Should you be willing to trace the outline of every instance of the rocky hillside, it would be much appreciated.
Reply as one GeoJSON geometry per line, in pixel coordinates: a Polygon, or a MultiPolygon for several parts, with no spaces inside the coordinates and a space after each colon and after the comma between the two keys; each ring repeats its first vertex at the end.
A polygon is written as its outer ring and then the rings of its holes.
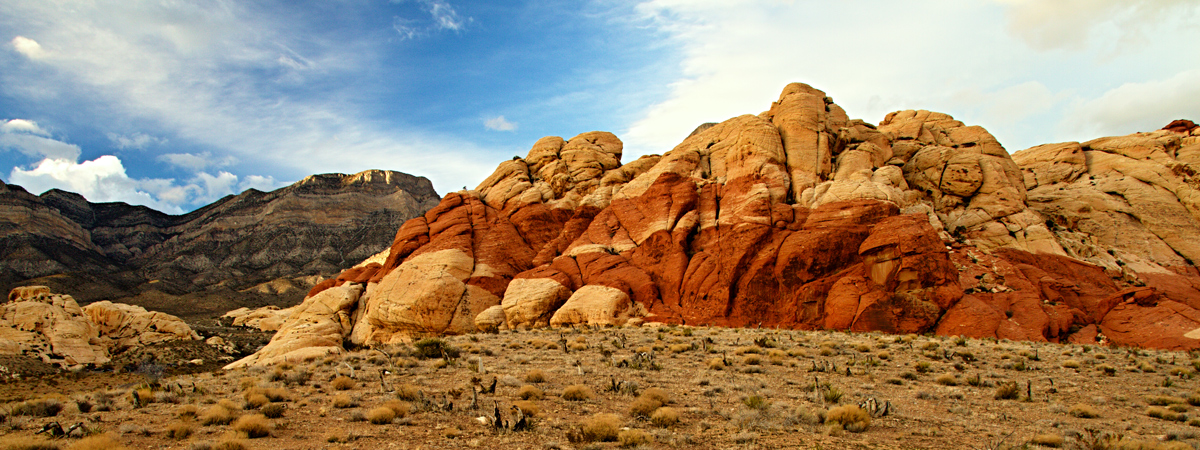
{"type": "Polygon", "coordinates": [[[33,284],[50,286],[55,292],[69,292],[83,304],[101,300],[117,300],[185,317],[211,315],[244,305],[296,304],[320,277],[337,273],[385,249],[400,224],[436,205],[438,198],[427,179],[390,171],[367,171],[352,175],[330,174],[311,176],[290,186],[269,193],[251,189],[187,214],[174,217],[145,207],[118,203],[90,203],[77,194],[53,190],[36,197],[18,186],[0,184],[0,283],[3,288],[33,284]]]}
{"type": "Polygon", "coordinates": [[[292,314],[270,346],[245,363],[269,361],[298,347],[323,345],[335,352],[343,338],[365,345],[402,341],[414,335],[466,332],[481,329],[571,325],[621,325],[632,321],[941,334],[1046,341],[1104,342],[1181,349],[1200,348],[1200,275],[1195,266],[1200,232],[1197,171],[1200,167],[1200,132],[1188,122],[1150,133],[1036,147],[1013,156],[987,131],[930,111],[898,111],[877,125],[849,118],[825,93],[804,84],[790,84],[766,112],[703,126],[668,153],[621,164],[622,143],[605,131],[540,139],[526,157],[504,162],[474,190],[448,193],[437,207],[401,226],[385,263],[355,268],[321,284],[292,314]]]}

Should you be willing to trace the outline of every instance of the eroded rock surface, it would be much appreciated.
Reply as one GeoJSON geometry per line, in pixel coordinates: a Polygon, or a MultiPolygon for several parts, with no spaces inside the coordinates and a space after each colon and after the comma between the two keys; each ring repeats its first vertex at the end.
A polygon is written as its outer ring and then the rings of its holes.
{"type": "Polygon", "coordinates": [[[344,273],[313,290],[309,302],[331,286],[366,286],[363,295],[351,308],[354,322],[348,339],[358,346],[401,342],[416,336],[528,327],[655,322],[914,333],[927,332],[1049,341],[1110,342],[1178,348],[1200,348],[1196,310],[1200,292],[1193,261],[1199,248],[1193,158],[1200,157],[1195,128],[1177,124],[1158,132],[1036,147],[1011,156],[989,132],[940,113],[908,110],[891,113],[878,126],[852,119],[823,92],[799,83],[787,86],[768,111],[701,126],[671,151],[621,164],[621,142],[609,133],[591,132],[565,140],[554,136],[537,141],[526,157],[503,162],[478,188],[447,194],[438,206],[399,228],[387,259],[377,267],[344,273]]]}

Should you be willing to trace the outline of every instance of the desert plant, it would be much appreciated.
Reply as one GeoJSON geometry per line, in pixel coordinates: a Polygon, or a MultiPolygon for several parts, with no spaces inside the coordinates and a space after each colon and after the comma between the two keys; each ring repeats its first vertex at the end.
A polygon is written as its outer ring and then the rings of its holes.
{"type": "Polygon", "coordinates": [[[830,387],[822,393],[822,397],[826,403],[838,403],[843,396],[843,392],[839,389],[835,387],[830,387]]]}
{"type": "Polygon", "coordinates": [[[645,431],[637,429],[627,429],[619,432],[617,438],[618,446],[622,448],[630,448],[648,444],[652,441],[649,436],[645,431]]]}
{"type": "Polygon", "coordinates": [[[528,372],[525,377],[525,381],[531,383],[541,383],[545,381],[546,377],[544,371],[537,369],[535,369],[528,372]]]}
{"type": "Polygon", "coordinates": [[[938,376],[935,381],[939,384],[946,386],[956,386],[958,383],[957,377],[955,375],[948,373],[938,376]]]}
{"type": "Polygon", "coordinates": [[[226,425],[230,423],[234,420],[234,413],[229,409],[219,404],[208,407],[199,414],[198,419],[202,425],[226,425]]]}
{"type": "Polygon", "coordinates": [[[336,408],[342,408],[340,409],[350,408],[358,406],[358,402],[348,394],[343,393],[335,396],[332,401],[332,405],[336,408]]]}
{"type": "Polygon", "coordinates": [[[246,397],[245,409],[256,409],[261,407],[271,402],[265,395],[261,394],[254,394],[246,397]]]}
{"type": "Polygon", "coordinates": [[[769,403],[763,396],[756,394],[755,395],[751,395],[744,398],[743,402],[748,408],[756,410],[764,410],[769,407],[769,403]]]}
{"type": "Polygon", "coordinates": [[[1046,433],[1036,435],[1031,438],[1030,443],[1040,446],[1056,448],[1063,446],[1064,441],[1063,436],[1056,434],[1046,433]]]}
{"type": "Polygon", "coordinates": [[[708,360],[707,365],[710,370],[723,370],[725,367],[724,360],[721,358],[712,358],[708,360]]]}
{"type": "Polygon", "coordinates": [[[1011,381],[1007,382],[999,383],[995,392],[994,398],[998,400],[1005,399],[1017,399],[1020,394],[1020,389],[1015,381],[1011,381]]]}
{"type": "Polygon", "coordinates": [[[261,413],[268,418],[277,418],[282,417],[286,409],[285,405],[281,403],[271,403],[263,406],[260,410],[261,413]]]}
{"type": "Polygon", "coordinates": [[[346,376],[338,376],[331,382],[331,386],[336,390],[350,390],[356,387],[356,382],[352,379],[346,376]]]}
{"type": "Polygon", "coordinates": [[[1068,414],[1080,418],[1095,418],[1100,416],[1099,412],[1092,406],[1085,404],[1076,404],[1069,409],[1068,414]]]}
{"type": "Polygon", "coordinates": [[[581,430],[583,440],[587,442],[611,442],[617,440],[620,423],[620,419],[617,415],[609,413],[601,413],[584,420],[581,430]]]}
{"type": "MultiPolygon", "coordinates": [[[[128,448],[115,439],[111,434],[101,434],[99,435],[85,437],[68,446],[66,450],[123,450],[128,448]]],[[[52,447],[57,449],[58,447],[52,447]]]]}
{"type": "Polygon", "coordinates": [[[56,416],[63,408],[63,404],[57,399],[51,398],[43,398],[21,402],[13,406],[9,413],[10,415],[15,416],[50,417],[56,416]]]}
{"type": "Polygon", "coordinates": [[[1077,360],[1071,359],[1063,361],[1062,366],[1065,368],[1073,369],[1077,369],[1081,367],[1081,362],[1077,360]]]}
{"type": "Polygon", "coordinates": [[[370,410],[366,416],[370,423],[378,425],[383,425],[392,423],[396,416],[396,412],[392,409],[386,406],[380,406],[370,410]]]}
{"type": "Polygon", "coordinates": [[[535,402],[531,401],[517,401],[513,403],[517,408],[521,410],[522,414],[528,417],[536,417],[540,412],[540,410],[535,402]]]}
{"type": "Polygon", "coordinates": [[[662,403],[655,399],[643,395],[635,399],[630,405],[630,415],[637,417],[649,417],[653,412],[661,407],[662,403]]]}
{"type": "Polygon", "coordinates": [[[397,387],[395,393],[396,398],[407,401],[416,401],[420,399],[420,389],[411,384],[404,384],[397,387]]]}
{"type": "Polygon", "coordinates": [[[1163,395],[1157,395],[1157,396],[1146,397],[1146,402],[1150,405],[1161,406],[1165,406],[1175,404],[1181,404],[1186,403],[1186,400],[1178,397],[1163,395]]]}
{"type": "Polygon", "coordinates": [[[451,346],[441,339],[437,338],[427,338],[419,341],[414,344],[415,350],[415,356],[422,358],[439,358],[445,356],[451,358],[455,358],[459,356],[459,351],[451,346]]]}
{"type": "Polygon", "coordinates": [[[211,448],[214,450],[245,450],[246,446],[241,440],[235,439],[225,439],[220,442],[211,448]]]}
{"type": "Polygon", "coordinates": [[[676,425],[679,421],[679,417],[680,413],[677,409],[669,407],[660,407],[653,412],[650,417],[651,423],[662,428],[670,427],[676,425]]]}
{"type": "Polygon", "coordinates": [[[870,414],[857,405],[843,405],[830,409],[826,415],[826,423],[830,423],[839,425],[847,431],[856,433],[864,431],[869,427],[871,420],[870,414]]]}
{"type": "Polygon", "coordinates": [[[404,417],[408,415],[412,408],[412,406],[410,403],[399,400],[394,399],[388,401],[383,404],[383,406],[387,407],[395,413],[397,417],[404,417]]]}
{"type": "Polygon", "coordinates": [[[249,414],[240,417],[234,422],[232,427],[234,430],[244,434],[251,439],[269,436],[270,432],[270,424],[265,416],[261,414],[249,414]]]}
{"type": "Polygon", "coordinates": [[[562,393],[562,399],[570,401],[585,401],[591,399],[594,395],[591,389],[585,385],[572,385],[565,388],[562,393]]]}
{"type": "Polygon", "coordinates": [[[523,385],[518,391],[517,396],[523,400],[538,400],[542,399],[544,395],[543,391],[534,386],[530,385],[523,385]]]}

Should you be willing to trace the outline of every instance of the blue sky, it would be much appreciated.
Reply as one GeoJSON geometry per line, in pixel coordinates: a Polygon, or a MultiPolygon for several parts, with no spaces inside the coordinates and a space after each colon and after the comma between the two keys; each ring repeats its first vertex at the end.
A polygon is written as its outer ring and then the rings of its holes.
{"type": "Polygon", "coordinates": [[[828,93],[854,117],[877,123],[887,112],[911,108],[937,110],[991,130],[1011,153],[1038,144],[1158,129],[1174,118],[1200,118],[1200,5],[1186,0],[766,1],[659,0],[537,1],[388,0],[260,1],[11,0],[0,3],[0,178],[38,193],[55,187],[78,192],[93,201],[125,201],[179,214],[246,188],[275,189],[313,173],[390,169],[430,177],[439,193],[475,186],[501,161],[525,153],[538,137],[601,130],[614,131],[626,144],[625,160],[670,150],[698,124],[765,110],[788,81],[806,82],[828,93]]]}

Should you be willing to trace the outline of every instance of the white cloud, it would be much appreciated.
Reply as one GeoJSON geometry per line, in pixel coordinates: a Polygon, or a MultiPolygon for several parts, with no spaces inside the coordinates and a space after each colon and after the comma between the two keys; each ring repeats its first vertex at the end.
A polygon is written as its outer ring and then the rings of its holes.
{"type": "Polygon", "coordinates": [[[152,136],[139,132],[128,135],[122,135],[110,132],[106,135],[112,143],[119,149],[144,149],[151,145],[161,145],[167,143],[166,139],[152,136]]]}
{"type": "Polygon", "coordinates": [[[507,121],[503,115],[501,115],[496,117],[484,120],[484,125],[486,129],[497,131],[513,131],[517,129],[517,124],[507,121]]]}
{"type": "MultiPolygon", "coordinates": [[[[81,194],[91,202],[122,202],[148,206],[165,212],[178,214],[183,211],[178,205],[159,201],[140,188],[142,183],[127,176],[123,164],[117,156],[105,155],[92,160],[80,163],[66,159],[44,159],[31,169],[14,168],[10,175],[10,182],[21,186],[33,193],[41,193],[54,188],[81,194]]],[[[163,180],[156,180],[150,185],[161,185],[163,180]]]]}
{"type": "Polygon", "coordinates": [[[269,192],[286,186],[292,183],[276,181],[273,177],[269,176],[250,175],[243,178],[239,185],[239,190],[256,189],[260,191],[269,192]]]}
{"type": "Polygon", "coordinates": [[[1097,98],[1079,102],[1072,106],[1063,123],[1066,128],[1084,135],[1098,136],[1127,134],[1135,132],[1158,130],[1174,119],[1187,119],[1200,120],[1200,104],[1195,100],[1200,98],[1200,69],[1180,73],[1169,78],[1138,83],[1127,83],[1106,92],[1097,98]]]}
{"type": "Polygon", "coordinates": [[[16,51],[28,58],[33,59],[39,59],[47,55],[38,42],[32,39],[27,38],[23,36],[17,36],[11,40],[11,44],[16,51]]]}
{"type": "Polygon", "coordinates": [[[42,128],[35,122],[22,119],[12,119],[0,124],[0,133],[25,133],[39,135],[49,137],[50,133],[42,128]]]}
{"type": "Polygon", "coordinates": [[[237,159],[231,156],[216,158],[209,152],[203,152],[198,154],[188,153],[172,153],[162,154],[156,157],[158,161],[166,163],[176,167],[196,171],[204,170],[209,167],[221,167],[230,166],[237,163],[237,159]]]}
{"type": "MultiPolygon", "coordinates": [[[[0,23],[15,17],[39,18],[21,23],[22,34],[36,36],[43,46],[53,49],[53,57],[41,58],[28,67],[0,71],[0,85],[6,93],[28,101],[41,100],[34,96],[69,90],[102,107],[117,120],[154,122],[177,143],[227,152],[243,164],[271,167],[279,173],[355,172],[373,168],[387,168],[427,176],[438,189],[476,183],[493,169],[493,163],[464,155],[485,151],[460,137],[381,124],[357,112],[355,85],[343,81],[377,69],[383,50],[374,43],[345,40],[340,36],[307,33],[304,28],[238,3],[213,0],[144,3],[110,0],[64,5],[48,0],[8,5],[0,23]],[[469,162],[462,164],[444,164],[446,157],[469,162]],[[307,95],[303,90],[320,88],[319,95],[307,95]]],[[[427,28],[459,31],[472,20],[453,12],[454,8],[434,2],[425,7],[427,28]]]]}
{"type": "MultiPolygon", "coordinates": [[[[424,36],[437,31],[450,31],[459,32],[465,29],[469,23],[473,22],[473,18],[469,17],[464,18],[447,2],[443,0],[415,0],[430,17],[428,21],[397,16],[393,18],[393,29],[399,33],[403,39],[412,39],[424,36]]],[[[393,3],[404,3],[404,0],[392,0],[393,3]]]]}
{"type": "Polygon", "coordinates": [[[1040,50],[1061,49],[1081,50],[1087,47],[1091,41],[1103,38],[1115,41],[1118,47],[1128,47],[1144,40],[1147,28],[1159,27],[1172,16],[1187,16],[1195,13],[1198,5],[1194,0],[994,0],[1006,6],[1007,28],[1032,47],[1040,50]]]}
{"type": "Polygon", "coordinates": [[[50,134],[35,122],[22,119],[12,119],[0,124],[0,149],[6,149],[15,150],[29,156],[40,158],[50,158],[76,160],[81,152],[78,146],[53,139],[50,134]]]}

